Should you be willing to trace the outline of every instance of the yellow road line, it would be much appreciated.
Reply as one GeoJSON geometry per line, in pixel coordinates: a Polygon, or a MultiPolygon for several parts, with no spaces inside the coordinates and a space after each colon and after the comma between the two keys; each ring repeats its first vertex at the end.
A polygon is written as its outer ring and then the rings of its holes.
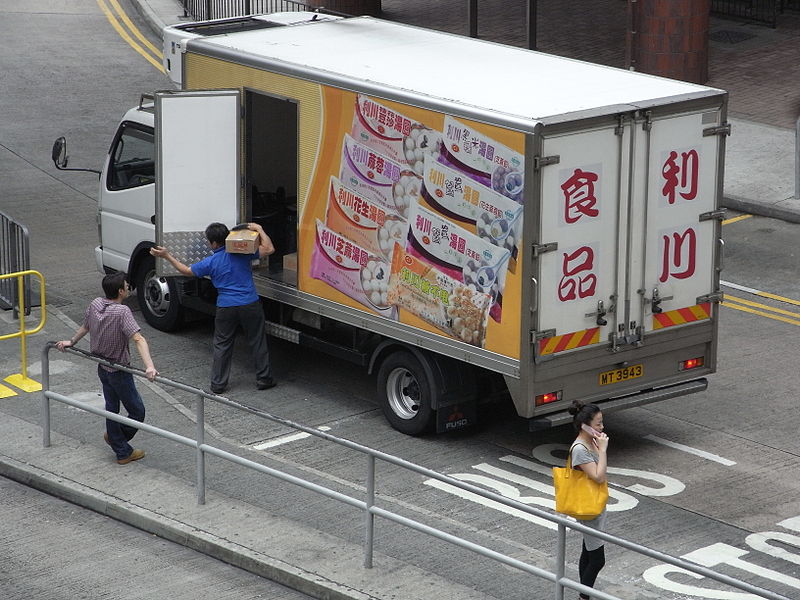
{"type": "Polygon", "coordinates": [[[727,219],[722,221],[722,225],[727,225],[735,223],[752,217],[754,215],[748,214],[743,214],[729,219],[727,219]]]}
{"type": "Polygon", "coordinates": [[[763,304],[732,296],[725,294],[725,301],[731,300],[737,303],[753,307],[764,309],[768,311],[792,317],[796,317],[800,318],[800,313],[785,310],[778,308],[768,306],[763,304]]]}
{"type": "Polygon", "coordinates": [[[141,47],[138,43],[134,41],[125,29],[121,25],[110,9],[109,9],[104,0],[96,0],[98,5],[105,15],[112,26],[117,32],[132,48],[160,71],[166,73],[160,62],[154,58],[141,47]]]}
{"type": "Polygon", "coordinates": [[[753,309],[743,305],[739,305],[735,303],[723,301],[722,306],[749,313],[775,320],[795,325],[800,326],[800,320],[792,319],[775,315],[762,311],[753,309]]]}
{"type": "Polygon", "coordinates": [[[132,22],[118,2],[118,0],[107,0],[111,5],[119,16],[130,32],[148,48],[157,59],[161,60],[163,57],[161,50],[151,43],[132,22]]]}

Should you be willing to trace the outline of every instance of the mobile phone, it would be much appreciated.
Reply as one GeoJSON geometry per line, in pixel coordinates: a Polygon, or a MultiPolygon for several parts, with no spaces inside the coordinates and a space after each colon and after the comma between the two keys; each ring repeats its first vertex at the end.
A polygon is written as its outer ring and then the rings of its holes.
{"type": "Polygon", "coordinates": [[[593,428],[585,424],[582,424],[581,427],[582,429],[594,438],[598,437],[600,434],[600,432],[593,428]]]}

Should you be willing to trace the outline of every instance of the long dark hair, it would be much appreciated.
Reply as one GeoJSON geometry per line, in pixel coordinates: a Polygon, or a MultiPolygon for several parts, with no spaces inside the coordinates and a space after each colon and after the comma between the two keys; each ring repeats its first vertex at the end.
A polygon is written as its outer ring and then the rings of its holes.
{"type": "Polygon", "coordinates": [[[581,425],[590,425],[591,422],[596,414],[601,411],[597,405],[589,403],[590,404],[585,404],[575,399],[567,410],[573,417],[573,425],[577,433],[581,430],[581,425]]]}

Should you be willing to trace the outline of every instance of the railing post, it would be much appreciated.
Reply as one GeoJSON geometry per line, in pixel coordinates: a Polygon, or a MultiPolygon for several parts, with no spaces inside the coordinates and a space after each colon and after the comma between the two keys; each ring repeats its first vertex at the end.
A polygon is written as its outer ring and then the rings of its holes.
{"type": "Polygon", "coordinates": [[[200,505],[204,505],[206,501],[205,486],[205,454],[202,447],[204,443],[204,396],[199,393],[196,404],[196,422],[197,426],[196,439],[197,444],[196,455],[197,503],[200,505]]]}
{"type": "Polygon", "coordinates": [[[478,37],[478,4],[477,0],[468,0],[468,6],[467,10],[468,16],[468,32],[469,37],[476,38],[478,37]]]}
{"type": "Polygon", "coordinates": [[[538,6],[538,0],[528,0],[527,39],[528,43],[527,47],[531,50],[537,50],[537,28],[538,6]]]}
{"type": "Polygon", "coordinates": [[[800,201],[800,117],[797,118],[795,129],[795,175],[794,198],[800,201]]]}
{"type": "Polygon", "coordinates": [[[556,558],[555,573],[556,577],[555,600],[564,600],[564,587],[561,583],[561,579],[565,576],[566,544],[566,525],[559,523],[558,526],[558,532],[556,554],[556,558]]]}
{"type": "Polygon", "coordinates": [[[374,528],[374,516],[370,510],[374,504],[375,490],[375,458],[372,454],[368,454],[366,486],[366,518],[365,541],[365,547],[364,568],[372,568],[373,562],[374,528]]]}
{"type": "Polygon", "coordinates": [[[45,393],[49,391],[49,351],[52,344],[46,343],[42,351],[42,419],[43,447],[49,448],[51,444],[50,435],[50,407],[49,400],[45,393]]]}

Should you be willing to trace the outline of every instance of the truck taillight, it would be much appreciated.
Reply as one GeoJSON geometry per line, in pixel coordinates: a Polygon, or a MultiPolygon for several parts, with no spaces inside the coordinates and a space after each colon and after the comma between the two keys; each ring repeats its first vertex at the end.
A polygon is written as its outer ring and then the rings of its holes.
{"type": "Polygon", "coordinates": [[[699,357],[695,358],[689,359],[679,362],[679,371],[683,371],[700,367],[704,366],[704,357],[699,357]]]}
{"type": "Polygon", "coordinates": [[[554,402],[560,400],[562,395],[562,391],[560,389],[559,391],[542,394],[535,397],[535,405],[540,405],[549,403],[554,402]]]}

